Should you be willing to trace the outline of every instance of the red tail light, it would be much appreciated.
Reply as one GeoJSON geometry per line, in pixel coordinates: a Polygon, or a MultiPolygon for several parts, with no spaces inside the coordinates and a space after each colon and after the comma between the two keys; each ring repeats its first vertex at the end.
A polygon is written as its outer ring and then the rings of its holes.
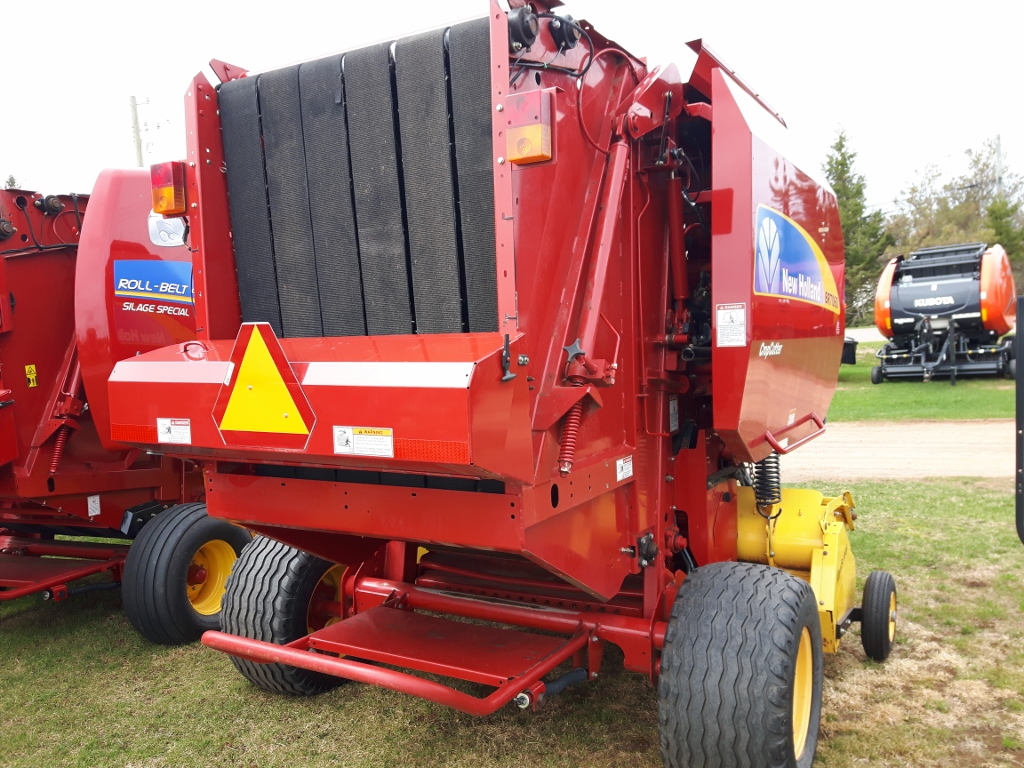
{"type": "Polygon", "coordinates": [[[180,215],[186,213],[185,190],[185,162],[171,161],[151,166],[151,176],[153,211],[168,216],[180,215]]]}

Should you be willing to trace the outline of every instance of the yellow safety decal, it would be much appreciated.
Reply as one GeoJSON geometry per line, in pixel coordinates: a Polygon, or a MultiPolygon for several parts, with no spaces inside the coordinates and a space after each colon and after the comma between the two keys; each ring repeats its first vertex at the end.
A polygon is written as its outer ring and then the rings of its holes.
{"type": "Polygon", "coordinates": [[[26,365],[25,368],[26,381],[29,388],[33,388],[38,386],[37,370],[35,365],[26,365]]]}
{"type": "Polygon", "coordinates": [[[220,424],[221,430],[307,435],[309,430],[260,332],[255,330],[251,335],[242,360],[236,380],[220,424]]]}

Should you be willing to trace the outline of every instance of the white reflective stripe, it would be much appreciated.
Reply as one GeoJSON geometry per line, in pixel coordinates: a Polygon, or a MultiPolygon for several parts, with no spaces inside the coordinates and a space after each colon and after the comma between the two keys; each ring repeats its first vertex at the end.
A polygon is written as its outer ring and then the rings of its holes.
{"type": "Polygon", "coordinates": [[[160,361],[152,361],[138,362],[130,359],[116,363],[108,381],[135,382],[144,382],[217,384],[223,384],[231,363],[227,361],[198,361],[194,362],[160,361]]]}
{"type": "Polygon", "coordinates": [[[443,388],[463,389],[468,387],[475,363],[471,362],[310,362],[302,382],[303,386],[350,386],[373,387],[443,388]]]}

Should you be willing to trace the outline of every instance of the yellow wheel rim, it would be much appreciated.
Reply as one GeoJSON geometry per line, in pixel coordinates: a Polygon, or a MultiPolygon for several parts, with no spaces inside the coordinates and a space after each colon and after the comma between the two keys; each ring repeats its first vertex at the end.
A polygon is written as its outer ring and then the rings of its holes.
{"type": "Polygon", "coordinates": [[[311,633],[342,620],[345,610],[341,610],[342,615],[331,609],[342,604],[343,594],[342,584],[348,566],[337,564],[329,569],[321,578],[314,589],[307,613],[307,631],[311,633]]]}
{"type": "Polygon", "coordinates": [[[894,640],[896,627],[897,613],[897,597],[895,592],[893,592],[890,598],[889,610],[888,635],[890,643],[894,640]]]}
{"type": "Polygon", "coordinates": [[[813,681],[814,677],[812,644],[809,630],[804,628],[801,635],[796,662],[793,686],[793,729],[795,758],[799,760],[805,751],[810,723],[813,700],[813,681]]]}
{"type": "Polygon", "coordinates": [[[213,615],[219,612],[228,577],[237,558],[235,551],[230,544],[222,540],[214,540],[204,543],[193,557],[188,570],[186,588],[189,601],[196,612],[203,615],[213,615]]]}

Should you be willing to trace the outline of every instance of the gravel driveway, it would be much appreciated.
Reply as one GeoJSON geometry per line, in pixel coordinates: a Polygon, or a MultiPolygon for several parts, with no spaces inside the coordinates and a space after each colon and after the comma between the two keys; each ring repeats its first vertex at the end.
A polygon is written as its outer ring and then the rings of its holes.
{"type": "Polygon", "coordinates": [[[1015,470],[1015,424],[1013,420],[1001,420],[881,422],[853,422],[828,424],[825,434],[781,459],[783,482],[803,482],[814,479],[853,480],[883,478],[905,479],[954,476],[1012,478],[1015,470]]]}

